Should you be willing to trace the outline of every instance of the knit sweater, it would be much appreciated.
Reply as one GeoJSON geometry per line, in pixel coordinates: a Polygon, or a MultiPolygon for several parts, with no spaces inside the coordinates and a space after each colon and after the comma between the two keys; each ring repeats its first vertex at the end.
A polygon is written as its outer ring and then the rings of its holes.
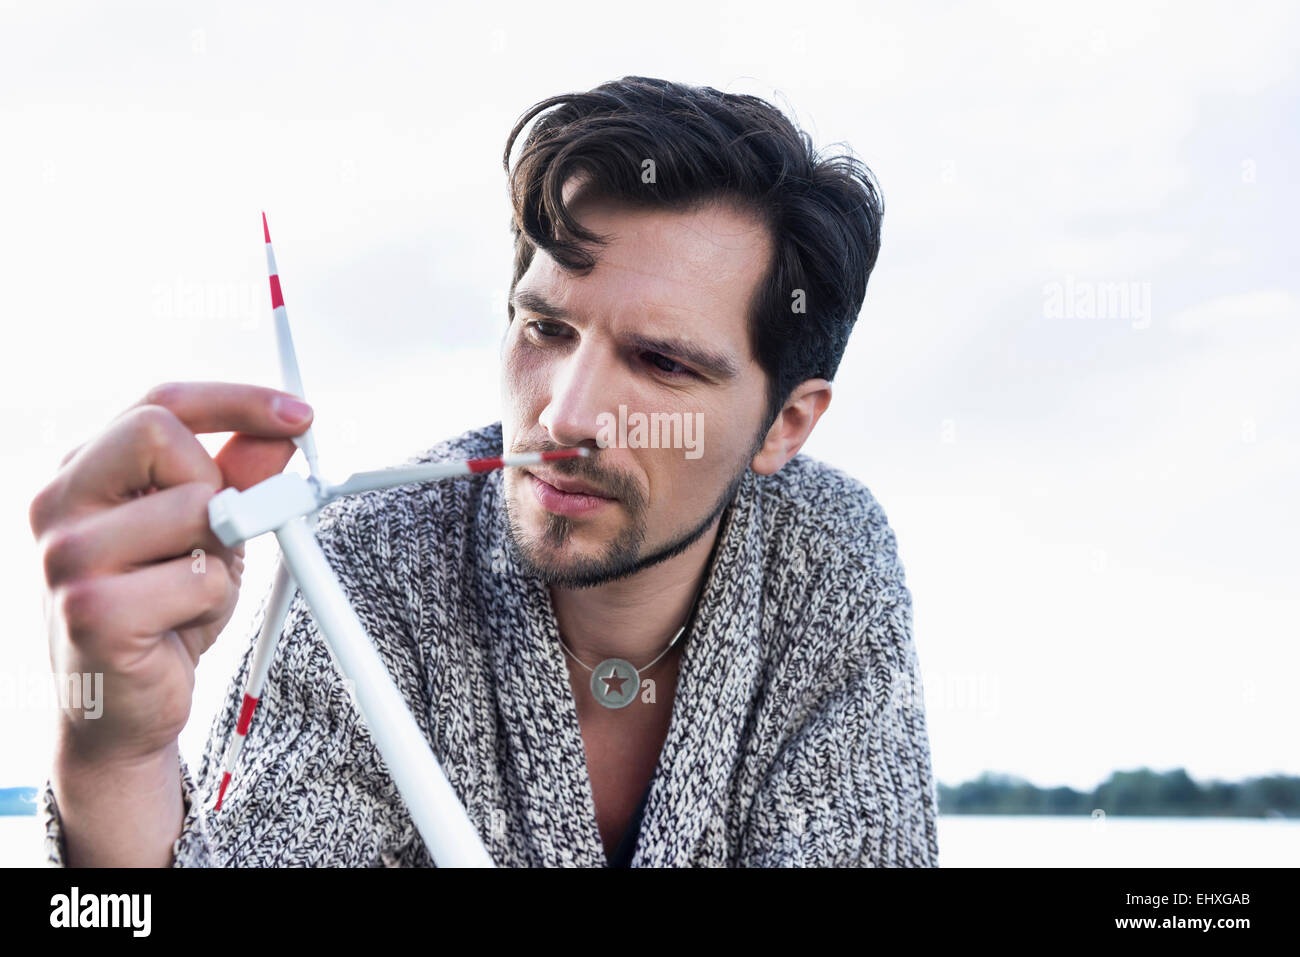
{"type": "MultiPolygon", "coordinates": [[[[683,649],[670,726],[649,789],[632,866],[937,866],[936,796],[912,628],[911,599],[887,517],[866,486],[840,471],[800,453],[770,477],[748,470],[722,519],[695,621],[683,649]]],[[[317,536],[347,595],[497,865],[606,867],[577,714],[548,587],[521,567],[508,544],[500,470],[459,479],[373,492],[336,501],[321,512],[317,536]]],[[[211,731],[196,779],[183,757],[179,769],[186,808],[172,866],[433,866],[430,858],[300,594],[296,594],[240,763],[219,811],[213,811],[224,751],[233,733],[252,656],[251,642],[211,731]]],[[[412,463],[502,454],[500,422],[438,444],[412,463]]],[[[55,796],[47,780],[40,801],[49,863],[62,865],[65,851],[55,796]]]]}

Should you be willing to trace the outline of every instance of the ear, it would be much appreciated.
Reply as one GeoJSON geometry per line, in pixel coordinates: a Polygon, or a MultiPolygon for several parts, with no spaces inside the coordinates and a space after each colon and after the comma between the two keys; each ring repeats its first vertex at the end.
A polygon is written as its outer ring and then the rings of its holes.
{"type": "Polygon", "coordinates": [[[751,468],[758,474],[773,474],[798,453],[818,420],[828,406],[832,397],[831,382],[824,379],[808,379],[794,389],[767,433],[763,443],[751,462],[751,468]]]}

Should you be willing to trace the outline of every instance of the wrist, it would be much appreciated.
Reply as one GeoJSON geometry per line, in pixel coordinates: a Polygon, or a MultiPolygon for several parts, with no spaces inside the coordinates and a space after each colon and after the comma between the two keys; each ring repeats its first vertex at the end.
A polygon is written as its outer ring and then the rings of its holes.
{"type": "Polygon", "coordinates": [[[79,754],[75,748],[60,747],[56,752],[50,779],[62,824],[66,863],[70,866],[168,866],[172,857],[172,846],[183,825],[184,809],[178,747],[175,742],[157,753],[134,757],[79,754]]]}
{"type": "Polygon", "coordinates": [[[52,778],[57,785],[80,791],[83,784],[88,788],[97,787],[106,782],[113,782],[113,791],[144,788],[152,791],[178,775],[179,757],[178,743],[175,739],[159,750],[143,753],[132,753],[87,745],[64,731],[57,735],[52,778]]]}

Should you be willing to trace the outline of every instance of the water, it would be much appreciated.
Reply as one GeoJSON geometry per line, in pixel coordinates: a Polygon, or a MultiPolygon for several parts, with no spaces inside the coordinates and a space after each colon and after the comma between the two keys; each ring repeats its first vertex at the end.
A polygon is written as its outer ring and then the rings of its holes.
{"type": "MultiPolygon", "coordinates": [[[[939,819],[940,862],[942,867],[1143,867],[1147,866],[1198,867],[1292,867],[1300,865],[1300,820],[1110,817],[1098,822],[1086,817],[941,815],[939,819]]],[[[43,865],[43,834],[35,817],[0,816],[0,867],[43,865]]]]}
{"type": "Polygon", "coordinates": [[[939,819],[940,866],[945,867],[1292,867],[1300,865],[1300,820],[1150,817],[1107,817],[1096,821],[1088,817],[941,815],[939,819]]]}
{"type": "Polygon", "coordinates": [[[43,846],[44,834],[36,816],[0,816],[0,867],[14,867],[45,866],[43,846]]]}

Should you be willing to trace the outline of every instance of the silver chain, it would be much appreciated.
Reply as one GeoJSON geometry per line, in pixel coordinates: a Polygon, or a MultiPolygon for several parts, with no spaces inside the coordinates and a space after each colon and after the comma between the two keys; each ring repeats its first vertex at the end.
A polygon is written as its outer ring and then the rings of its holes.
{"type": "MultiPolygon", "coordinates": [[[[676,643],[686,629],[686,625],[683,624],[666,648],[652,661],[642,668],[636,669],[638,674],[647,672],[665,656],[668,652],[676,643]]],[[[564,651],[578,663],[589,671],[595,671],[592,667],[587,665],[583,662],[569,649],[562,636],[560,636],[560,643],[564,651]]]]}

